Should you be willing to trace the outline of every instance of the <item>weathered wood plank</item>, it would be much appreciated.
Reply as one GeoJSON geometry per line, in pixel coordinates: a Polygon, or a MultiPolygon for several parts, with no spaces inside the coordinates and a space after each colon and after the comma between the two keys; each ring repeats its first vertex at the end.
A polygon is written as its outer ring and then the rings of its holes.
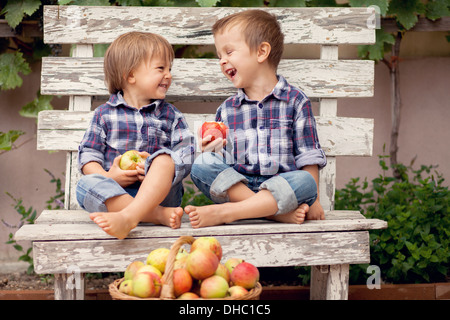
{"type": "MultiPolygon", "coordinates": [[[[221,244],[223,249],[223,259],[225,260],[231,257],[244,257],[248,261],[260,267],[353,263],[369,263],[368,231],[354,232],[303,233],[297,234],[272,234],[250,235],[243,236],[239,235],[215,236],[221,244]]],[[[33,249],[35,268],[36,273],[66,273],[68,268],[76,266],[80,272],[123,272],[130,262],[136,260],[144,260],[150,251],[159,247],[170,247],[178,237],[173,236],[169,238],[163,237],[157,238],[119,240],[64,241],[41,242],[36,240],[33,244],[33,249]]]]}
{"type": "MultiPolygon", "coordinates": [[[[320,141],[323,149],[327,155],[332,156],[352,155],[357,156],[371,156],[373,148],[373,130],[374,124],[373,119],[359,118],[323,117],[316,117],[317,128],[320,141]]],[[[87,113],[63,111],[44,111],[39,113],[38,124],[37,150],[59,150],[76,151],[80,143],[92,117],[92,112],[87,113]]],[[[210,114],[191,114],[187,113],[185,115],[190,128],[194,134],[204,121],[214,119],[214,115],[210,114]]]]}
{"type": "MultiPolygon", "coordinates": [[[[289,82],[303,90],[309,98],[332,97],[368,97],[373,96],[374,68],[374,62],[367,60],[310,60],[290,59],[281,61],[278,70],[289,82]]],[[[109,95],[104,82],[103,65],[103,58],[44,57],[42,66],[41,83],[41,93],[48,95],[109,95]]],[[[236,90],[228,80],[223,76],[217,59],[175,59],[172,70],[173,81],[168,93],[168,100],[174,99],[193,100],[223,100],[231,95],[235,94],[236,90]]]]}
{"type": "MultiPolygon", "coordinates": [[[[79,209],[77,210],[44,210],[35,221],[35,224],[72,224],[95,223],[89,219],[89,213],[84,210],[79,209]]],[[[326,220],[353,220],[357,219],[358,220],[365,219],[365,217],[358,211],[332,210],[334,211],[325,211],[325,216],[326,220]]],[[[258,221],[258,223],[270,223],[266,220],[256,220],[248,220],[247,224],[248,223],[254,222],[258,221]]]]}
{"type": "MultiPolygon", "coordinates": [[[[183,235],[199,236],[218,235],[236,235],[280,233],[327,232],[336,231],[368,230],[385,228],[387,224],[383,221],[376,219],[361,219],[347,220],[309,220],[300,225],[288,224],[262,221],[258,223],[253,223],[237,222],[230,225],[225,225],[193,229],[188,222],[183,223],[179,229],[173,229],[163,226],[158,226],[146,224],[141,224],[130,232],[128,239],[142,238],[162,237],[175,237],[183,235]]],[[[26,240],[43,240],[50,241],[55,240],[114,239],[114,237],[110,236],[95,224],[90,223],[76,224],[47,224],[42,223],[31,225],[25,225],[15,233],[15,238],[17,241],[26,240]]]]}
{"type": "MultiPolygon", "coordinates": [[[[213,44],[213,38],[210,30],[215,21],[233,12],[245,10],[246,8],[223,8],[126,7],[112,6],[108,7],[82,6],[44,6],[44,42],[49,43],[111,43],[118,35],[131,31],[153,32],[163,35],[171,44],[213,44]]],[[[373,9],[363,8],[263,8],[276,15],[282,27],[286,43],[327,44],[373,44],[375,40],[375,29],[369,25],[375,13],[373,9]]]]}

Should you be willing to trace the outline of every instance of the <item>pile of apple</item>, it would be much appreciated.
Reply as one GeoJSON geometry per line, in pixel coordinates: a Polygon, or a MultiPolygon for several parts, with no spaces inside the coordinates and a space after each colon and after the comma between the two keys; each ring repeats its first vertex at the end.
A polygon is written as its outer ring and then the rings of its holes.
{"type": "MultiPolygon", "coordinates": [[[[259,280],[259,272],[256,267],[240,258],[231,258],[221,264],[222,248],[218,240],[213,237],[199,237],[192,244],[189,253],[182,247],[177,254],[174,262],[173,281],[174,294],[177,299],[218,298],[224,298],[230,296],[234,298],[238,298],[246,294],[255,287],[259,280]]],[[[162,284],[166,281],[164,274],[170,249],[164,248],[158,248],[149,253],[145,263],[141,261],[131,262],[126,268],[123,281],[119,284],[119,291],[123,293],[141,298],[151,298],[160,296],[162,284]]]]}

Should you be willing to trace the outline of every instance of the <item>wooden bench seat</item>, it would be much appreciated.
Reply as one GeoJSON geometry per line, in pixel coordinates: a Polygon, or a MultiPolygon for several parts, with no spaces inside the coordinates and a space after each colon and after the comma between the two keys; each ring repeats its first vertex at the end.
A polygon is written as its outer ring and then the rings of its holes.
{"type": "MultiPolygon", "coordinates": [[[[84,282],[73,285],[74,279],[82,279],[87,272],[121,272],[132,260],[145,258],[150,251],[161,246],[168,247],[181,235],[216,236],[223,246],[224,257],[240,256],[260,267],[293,266],[312,266],[311,299],[346,299],[348,295],[348,276],[349,264],[370,263],[369,230],[388,227],[386,222],[374,219],[366,219],[357,211],[333,211],[336,174],[336,156],[372,156],[374,119],[337,117],[337,100],[343,97],[373,97],[374,61],[350,60],[339,60],[338,49],[339,44],[371,44],[375,42],[375,31],[368,22],[375,13],[365,8],[265,8],[278,16],[288,45],[320,45],[320,57],[316,59],[283,59],[278,70],[290,83],[301,88],[310,99],[319,103],[319,111],[316,117],[320,142],[327,156],[328,164],[320,173],[320,201],[326,212],[326,221],[307,221],[300,225],[283,224],[264,220],[245,220],[225,225],[196,229],[191,228],[188,221],[184,221],[179,229],[143,224],[132,230],[126,239],[118,240],[108,235],[89,219],[88,213],[80,209],[75,197],[75,188],[80,175],[77,166],[77,149],[92,116],[93,98],[108,95],[103,81],[102,58],[93,58],[93,44],[111,43],[120,34],[130,31],[146,31],[159,33],[175,45],[214,45],[210,28],[217,19],[243,8],[193,8],[44,6],[44,42],[51,44],[75,44],[71,57],[46,57],[42,64],[41,93],[49,95],[68,95],[70,99],[68,110],[41,111],[38,119],[37,146],[38,150],[58,150],[67,152],[65,210],[42,211],[34,225],[24,225],[14,234],[17,241],[32,240],[35,272],[55,274],[55,299],[84,299],[84,282]]],[[[176,58],[172,67],[173,82],[166,99],[176,105],[183,101],[211,101],[219,103],[236,91],[221,73],[217,59],[182,59],[176,58]]],[[[194,133],[203,121],[214,119],[214,110],[200,114],[185,113],[190,128],[194,133]]]]}

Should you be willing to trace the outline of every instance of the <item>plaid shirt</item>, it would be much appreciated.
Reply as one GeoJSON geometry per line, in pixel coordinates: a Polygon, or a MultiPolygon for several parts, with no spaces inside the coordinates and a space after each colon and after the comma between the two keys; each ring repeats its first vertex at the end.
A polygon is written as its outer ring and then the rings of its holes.
{"type": "Polygon", "coordinates": [[[310,101],[302,91],[288,84],[284,77],[278,76],[278,82],[270,95],[265,98],[261,102],[250,100],[242,89],[238,89],[238,93],[224,101],[219,107],[216,114],[216,121],[222,121],[229,127],[228,142],[225,148],[224,156],[227,163],[232,164],[235,169],[243,174],[264,175],[274,175],[281,172],[293,171],[301,168],[306,165],[317,165],[322,169],[326,164],[326,156],[320,146],[317,134],[315,119],[312,112],[310,101]]]}
{"type": "Polygon", "coordinates": [[[194,151],[194,138],[182,113],[172,105],[162,100],[157,100],[148,105],[138,109],[128,106],[120,93],[111,95],[109,101],[97,108],[89,126],[79,147],[78,157],[79,169],[88,162],[94,161],[100,163],[107,172],[112,165],[114,158],[128,150],[146,151],[151,155],[146,162],[146,171],[153,158],[162,153],[170,154],[175,163],[175,176],[174,183],[180,181],[189,174],[193,161],[194,151]]]}

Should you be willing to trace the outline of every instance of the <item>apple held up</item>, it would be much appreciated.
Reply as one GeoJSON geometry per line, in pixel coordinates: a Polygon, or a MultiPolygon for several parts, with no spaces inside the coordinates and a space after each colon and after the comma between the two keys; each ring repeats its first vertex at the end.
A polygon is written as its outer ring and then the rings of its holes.
{"type": "Polygon", "coordinates": [[[138,151],[134,150],[130,150],[128,151],[127,151],[122,155],[120,159],[119,166],[122,170],[136,170],[138,163],[144,163],[145,159],[141,157],[138,151]]]}
{"type": "Polygon", "coordinates": [[[216,139],[221,138],[225,140],[226,140],[227,132],[228,128],[223,122],[207,121],[202,124],[201,130],[201,134],[202,138],[204,138],[210,135],[212,136],[210,141],[214,141],[216,139]]]}

